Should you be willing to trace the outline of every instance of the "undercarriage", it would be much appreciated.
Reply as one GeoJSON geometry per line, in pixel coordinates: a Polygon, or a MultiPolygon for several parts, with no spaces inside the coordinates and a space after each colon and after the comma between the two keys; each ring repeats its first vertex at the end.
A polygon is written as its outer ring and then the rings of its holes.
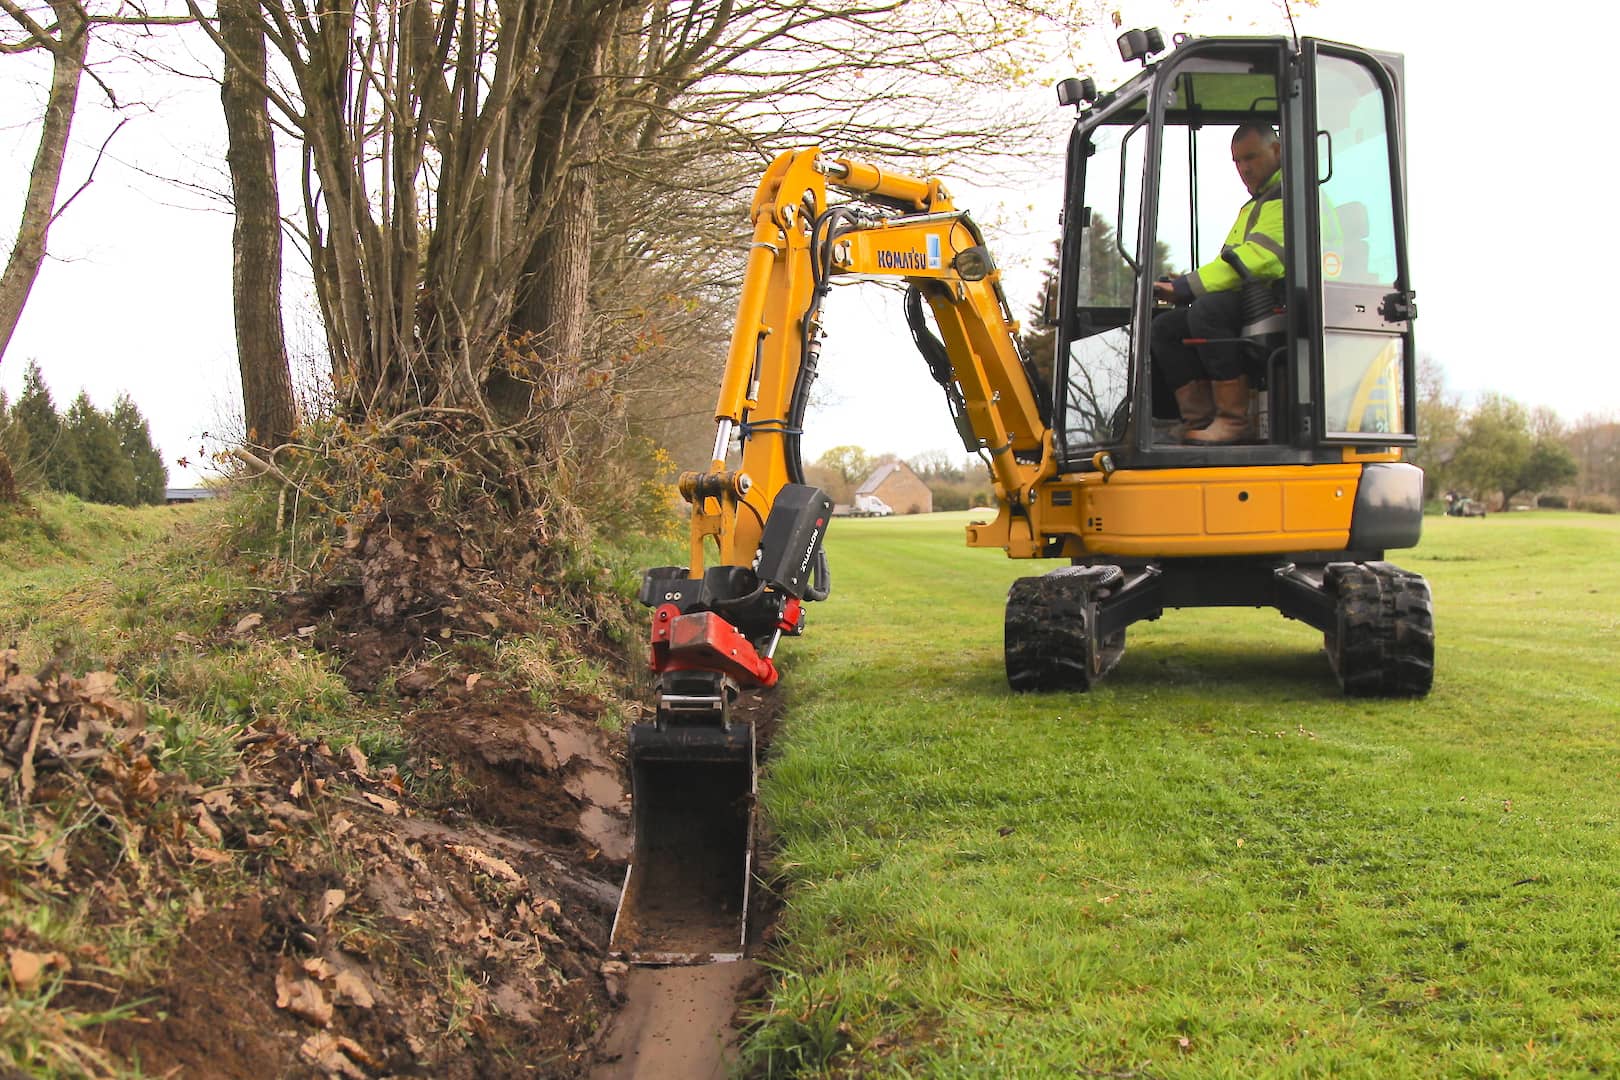
{"type": "Polygon", "coordinates": [[[1128,562],[1090,562],[1015,581],[1009,590],[1005,618],[1005,653],[1008,682],[1015,691],[1086,691],[1116,665],[1124,652],[1126,628],[1137,621],[1157,619],[1167,607],[1272,607],[1323,632],[1328,659],[1346,695],[1358,697],[1416,697],[1428,693],[1433,681],[1434,635],[1430,590],[1422,577],[1375,558],[1331,558],[1312,553],[1293,557],[1194,559],[1128,562]]]}

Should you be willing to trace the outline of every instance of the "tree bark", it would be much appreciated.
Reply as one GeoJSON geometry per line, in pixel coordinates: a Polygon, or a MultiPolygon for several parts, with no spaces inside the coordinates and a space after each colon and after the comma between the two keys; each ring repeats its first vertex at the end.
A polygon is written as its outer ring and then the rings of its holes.
{"type": "Polygon", "coordinates": [[[609,7],[577,20],[569,33],[541,115],[529,180],[530,211],[545,214],[545,224],[525,259],[522,288],[513,328],[535,334],[541,355],[549,359],[577,357],[583,344],[588,282],[591,266],[590,243],[595,224],[596,159],[601,132],[598,100],[606,42],[616,25],[616,16],[609,7]]]}
{"type": "Polygon", "coordinates": [[[53,53],[53,75],[48,100],[17,237],[0,280],[0,362],[4,356],[45,256],[48,232],[54,216],[56,199],[88,44],[87,24],[81,8],[72,0],[50,0],[58,23],[58,39],[40,43],[53,53]]]}
{"type": "Polygon", "coordinates": [[[219,31],[230,53],[224,65],[221,98],[228,138],[227,160],[231,176],[235,214],[232,269],[233,307],[247,442],[273,448],[287,441],[297,420],[282,321],[282,240],[274,144],[265,94],[266,48],[256,4],[249,0],[218,0],[219,31]]]}

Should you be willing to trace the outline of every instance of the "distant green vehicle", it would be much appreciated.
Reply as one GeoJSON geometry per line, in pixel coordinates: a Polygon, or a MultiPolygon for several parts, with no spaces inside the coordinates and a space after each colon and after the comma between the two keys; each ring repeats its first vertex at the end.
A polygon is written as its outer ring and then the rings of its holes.
{"type": "Polygon", "coordinates": [[[1447,498],[1447,506],[1445,512],[1447,516],[1468,517],[1485,517],[1487,512],[1483,503],[1469,497],[1448,493],[1447,498]]]}

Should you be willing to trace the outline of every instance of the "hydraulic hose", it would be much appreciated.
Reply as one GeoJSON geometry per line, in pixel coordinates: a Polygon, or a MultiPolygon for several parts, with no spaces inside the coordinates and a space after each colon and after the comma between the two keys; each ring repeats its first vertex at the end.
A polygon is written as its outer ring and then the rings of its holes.
{"type": "Polygon", "coordinates": [[[786,420],[784,455],[789,479],[795,483],[805,483],[800,441],[812,385],[816,376],[820,347],[815,335],[822,302],[830,289],[833,241],[842,233],[841,223],[854,220],[854,214],[846,207],[833,207],[818,215],[812,224],[810,251],[813,289],[810,303],[801,322],[801,359],[786,420]]]}

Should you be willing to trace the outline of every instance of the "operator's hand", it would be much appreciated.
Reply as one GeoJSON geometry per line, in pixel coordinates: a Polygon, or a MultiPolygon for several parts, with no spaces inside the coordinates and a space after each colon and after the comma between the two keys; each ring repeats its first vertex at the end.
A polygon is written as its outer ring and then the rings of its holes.
{"type": "Polygon", "coordinates": [[[1161,280],[1153,282],[1153,294],[1156,301],[1167,303],[1173,303],[1175,299],[1174,281],[1161,280]]]}

